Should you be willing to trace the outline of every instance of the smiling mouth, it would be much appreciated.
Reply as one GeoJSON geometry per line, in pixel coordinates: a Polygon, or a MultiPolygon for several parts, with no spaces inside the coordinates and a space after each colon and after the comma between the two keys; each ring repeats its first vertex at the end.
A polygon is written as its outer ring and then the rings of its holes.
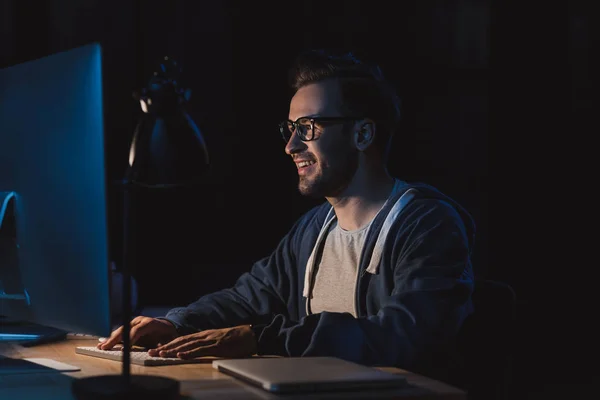
{"type": "Polygon", "coordinates": [[[315,162],[313,161],[303,161],[301,162],[297,162],[296,164],[298,169],[301,169],[309,166],[315,164],[315,162]]]}
{"type": "Polygon", "coordinates": [[[296,163],[298,174],[299,176],[303,176],[307,175],[312,171],[313,167],[316,163],[315,161],[309,160],[306,160],[297,162],[296,163]]]}

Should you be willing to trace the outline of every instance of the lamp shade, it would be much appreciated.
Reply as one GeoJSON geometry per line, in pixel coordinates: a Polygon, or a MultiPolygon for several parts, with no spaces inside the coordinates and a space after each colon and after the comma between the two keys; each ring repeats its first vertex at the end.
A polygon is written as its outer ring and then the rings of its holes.
{"type": "Polygon", "coordinates": [[[189,99],[191,90],[179,88],[179,75],[181,71],[176,62],[165,57],[165,61],[160,66],[160,71],[155,73],[148,86],[140,95],[134,94],[139,102],[143,112],[135,129],[129,152],[129,165],[125,176],[130,182],[146,186],[178,186],[189,185],[200,182],[209,170],[209,155],[203,135],[185,109],[185,105],[189,99]]]}

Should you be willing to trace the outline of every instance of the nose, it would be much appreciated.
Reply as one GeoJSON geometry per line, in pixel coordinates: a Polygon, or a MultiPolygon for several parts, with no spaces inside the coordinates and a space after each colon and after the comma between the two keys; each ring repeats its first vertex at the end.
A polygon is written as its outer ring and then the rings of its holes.
{"type": "Polygon", "coordinates": [[[306,144],[300,139],[296,133],[296,131],[294,131],[291,136],[285,147],[285,150],[286,154],[291,155],[299,152],[305,149],[306,148],[306,144]]]}

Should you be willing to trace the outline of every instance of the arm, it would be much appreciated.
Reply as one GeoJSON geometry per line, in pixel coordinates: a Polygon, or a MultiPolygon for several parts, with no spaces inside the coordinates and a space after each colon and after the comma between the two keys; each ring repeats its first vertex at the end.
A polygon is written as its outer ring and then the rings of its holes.
{"type": "Polygon", "coordinates": [[[394,257],[394,288],[391,294],[384,299],[378,314],[367,317],[355,318],[350,314],[326,312],[310,315],[298,322],[291,321],[282,315],[278,316],[268,325],[256,328],[259,354],[275,354],[291,356],[333,356],[371,365],[391,365],[412,369],[417,359],[423,359],[427,351],[442,347],[450,341],[456,333],[463,319],[469,311],[469,297],[472,290],[472,280],[469,257],[469,247],[464,225],[458,213],[446,203],[438,200],[418,200],[407,206],[403,214],[407,216],[400,226],[392,252],[394,257]]]}
{"type": "Polygon", "coordinates": [[[255,263],[249,272],[243,274],[232,287],[206,295],[186,307],[171,309],[164,318],[174,324],[179,334],[184,335],[207,329],[225,328],[238,325],[255,324],[271,321],[274,315],[288,316],[287,305],[290,289],[290,280],[284,266],[295,264],[292,248],[293,234],[298,228],[302,221],[298,221],[290,231],[280,242],[271,255],[255,263]]]}

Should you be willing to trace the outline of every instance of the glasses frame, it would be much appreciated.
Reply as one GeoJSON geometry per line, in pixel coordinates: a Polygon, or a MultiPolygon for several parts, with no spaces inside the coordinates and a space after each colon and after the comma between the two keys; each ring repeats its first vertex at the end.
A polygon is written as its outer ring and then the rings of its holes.
{"type": "Polygon", "coordinates": [[[295,121],[289,120],[282,121],[279,125],[280,133],[285,143],[288,143],[294,132],[302,141],[306,142],[319,139],[319,136],[315,137],[315,123],[320,124],[333,124],[359,120],[364,118],[360,117],[339,116],[337,117],[313,117],[305,116],[299,118],[295,121]],[[310,122],[310,126],[298,123],[301,120],[307,120],[310,122]],[[288,128],[289,123],[293,128],[292,132],[288,128]],[[307,128],[305,133],[303,132],[304,128],[307,128]],[[299,127],[303,128],[298,129],[299,127]]]}

